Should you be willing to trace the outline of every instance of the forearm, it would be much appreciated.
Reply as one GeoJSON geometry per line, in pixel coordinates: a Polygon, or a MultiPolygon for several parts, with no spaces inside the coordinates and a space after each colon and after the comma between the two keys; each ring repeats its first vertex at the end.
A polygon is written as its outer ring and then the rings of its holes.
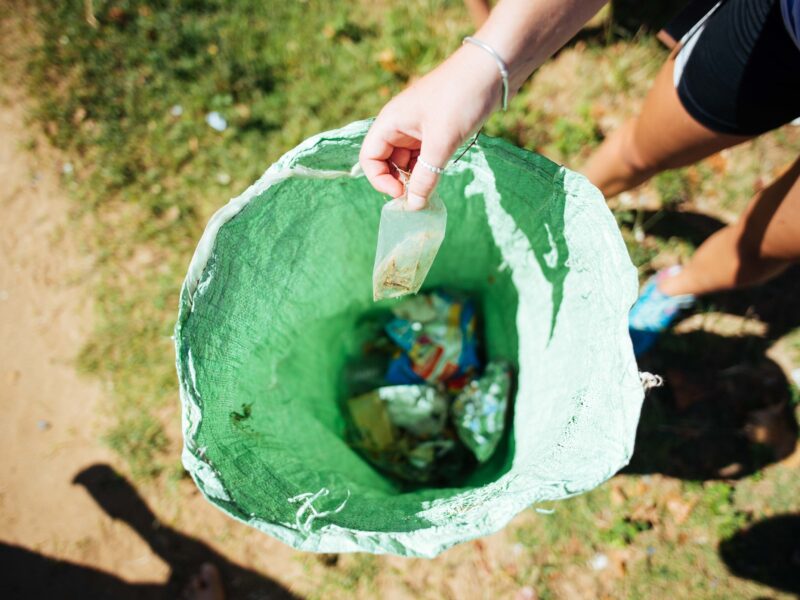
{"type": "MultiPolygon", "coordinates": [[[[396,198],[405,191],[389,165],[413,169],[407,189],[409,205],[414,209],[422,208],[439,179],[437,170],[416,167],[418,157],[434,167],[444,168],[459,145],[481,126],[502,99],[501,77],[495,60],[486,50],[473,44],[464,44],[443,63],[390,101],[377,117],[362,145],[360,159],[363,170],[375,188],[396,198]]],[[[473,36],[495,49],[509,69],[509,95],[514,94],[534,70],[562,46],[602,7],[606,0],[501,0],[492,12],[489,19],[473,36]]]]}
{"type": "Polygon", "coordinates": [[[495,7],[486,23],[476,32],[475,37],[493,47],[505,61],[509,69],[510,93],[515,93],[534,70],[565,44],[608,0],[501,0],[495,7]]]}

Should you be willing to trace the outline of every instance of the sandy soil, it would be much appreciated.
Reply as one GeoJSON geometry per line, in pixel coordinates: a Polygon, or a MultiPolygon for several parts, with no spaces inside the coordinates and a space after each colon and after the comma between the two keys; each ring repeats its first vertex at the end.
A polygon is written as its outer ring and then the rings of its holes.
{"type": "Polygon", "coordinates": [[[99,384],[79,376],[72,365],[91,324],[91,259],[81,255],[76,242],[82,234],[68,219],[69,202],[60,186],[63,163],[40,140],[35,154],[24,149],[32,137],[24,128],[24,108],[19,89],[5,82],[2,91],[4,105],[0,111],[0,247],[4,256],[0,267],[0,366],[3,384],[0,388],[0,456],[0,516],[2,540],[60,558],[71,558],[134,580],[164,579],[168,569],[131,529],[102,512],[84,488],[71,482],[80,470],[95,463],[115,462],[111,452],[99,442],[101,428],[95,415],[101,414],[105,396],[99,384]]]}

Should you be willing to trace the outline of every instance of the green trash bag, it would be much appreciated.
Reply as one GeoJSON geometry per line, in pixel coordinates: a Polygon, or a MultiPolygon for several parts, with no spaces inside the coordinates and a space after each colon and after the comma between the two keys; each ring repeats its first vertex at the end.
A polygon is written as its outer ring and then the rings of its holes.
{"type": "Polygon", "coordinates": [[[358,166],[359,148],[370,122],[362,121],[308,139],[271,166],[257,182],[213,215],[193,256],[181,294],[175,336],[184,439],[183,463],[207,499],[227,514],[298,549],[319,552],[359,551],[430,557],[455,544],[499,530],[527,506],[577,495],[598,486],[629,462],[644,394],[627,329],[627,314],[637,294],[637,278],[617,226],[599,191],[580,175],[501,140],[485,136],[443,174],[437,190],[448,211],[447,233],[422,289],[443,288],[469,293],[478,302],[486,359],[510,361],[518,377],[510,424],[493,457],[446,488],[407,483],[377,470],[346,442],[345,392],[341,383],[346,364],[361,351],[363,318],[392,306],[396,299],[373,303],[372,276],[383,196],[373,190],[358,166]]]}

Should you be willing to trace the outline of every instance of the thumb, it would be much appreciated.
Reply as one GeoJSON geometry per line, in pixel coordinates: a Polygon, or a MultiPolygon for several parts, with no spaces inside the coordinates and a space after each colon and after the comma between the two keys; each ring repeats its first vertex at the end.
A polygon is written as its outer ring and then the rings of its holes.
{"type": "Polygon", "coordinates": [[[428,198],[435,189],[440,177],[438,170],[445,168],[454,150],[447,145],[427,143],[423,140],[420,153],[409,179],[407,200],[409,210],[419,210],[426,207],[428,198]]]}

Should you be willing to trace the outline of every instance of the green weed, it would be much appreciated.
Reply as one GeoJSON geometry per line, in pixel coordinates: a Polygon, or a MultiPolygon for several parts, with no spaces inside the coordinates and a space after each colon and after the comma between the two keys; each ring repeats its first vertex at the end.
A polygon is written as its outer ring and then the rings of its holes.
{"type": "Polygon", "coordinates": [[[659,174],[654,177],[654,183],[661,200],[663,208],[671,209],[682,202],[686,201],[690,196],[691,190],[691,186],[687,178],[686,169],[672,169],[659,174]]]}
{"type": "Polygon", "coordinates": [[[158,461],[159,454],[167,448],[167,440],[162,425],[146,413],[137,413],[131,410],[123,414],[117,414],[117,421],[110,431],[106,434],[106,441],[112,449],[127,460],[132,473],[136,477],[153,477],[159,474],[164,466],[158,461]]]}
{"type": "Polygon", "coordinates": [[[623,547],[631,543],[638,534],[651,528],[650,522],[634,520],[628,517],[621,517],[614,522],[611,527],[601,532],[600,538],[603,543],[613,546],[623,547]]]}
{"type": "Polygon", "coordinates": [[[568,156],[577,155],[586,148],[594,147],[601,141],[602,136],[594,122],[589,115],[587,110],[582,110],[578,120],[560,117],[553,123],[552,130],[553,145],[561,156],[568,156]]]}

